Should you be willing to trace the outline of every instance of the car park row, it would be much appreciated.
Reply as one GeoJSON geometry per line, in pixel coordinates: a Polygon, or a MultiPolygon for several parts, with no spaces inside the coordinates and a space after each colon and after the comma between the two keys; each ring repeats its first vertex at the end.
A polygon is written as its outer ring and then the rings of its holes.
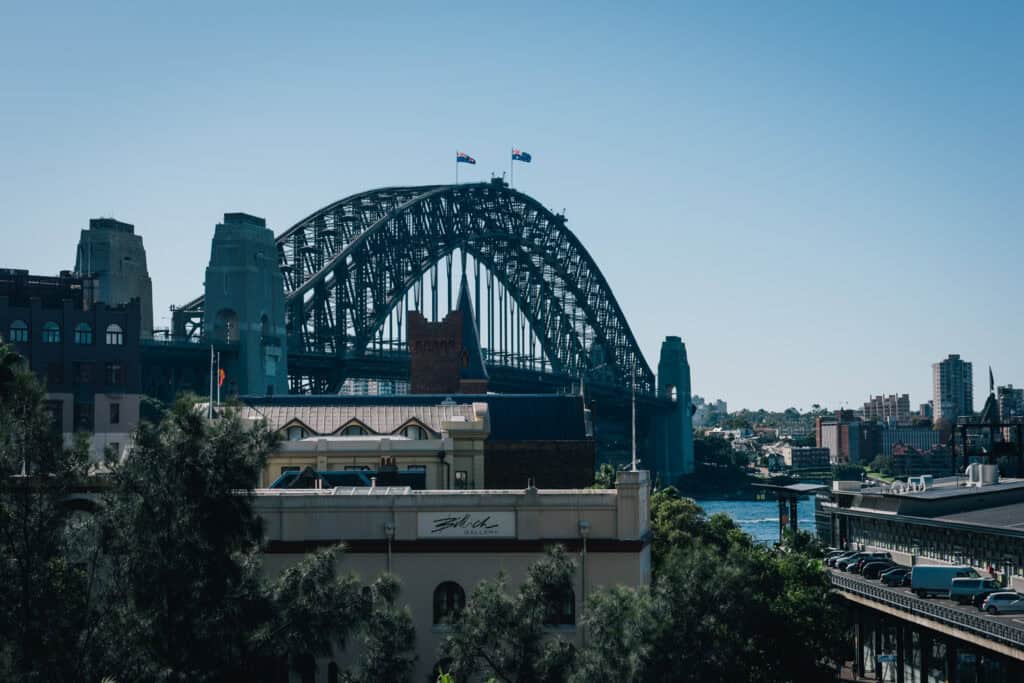
{"type": "Polygon", "coordinates": [[[1024,596],[1014,591],[1008,591],[995,579],[980,576],[974,568],[963,566],[929,565],[903,566],[893,561],[889,552],[848,551],[833,549],[825,557],[826,566],[836,570],[861,575],[864,579],[880,581],[883,585],[894,587],[908,587],[920,598],[935,596],[946,597],[961,604],[972,604],[979,609],[991,614],[1015,613],[1024,612],[1024,596]]]}

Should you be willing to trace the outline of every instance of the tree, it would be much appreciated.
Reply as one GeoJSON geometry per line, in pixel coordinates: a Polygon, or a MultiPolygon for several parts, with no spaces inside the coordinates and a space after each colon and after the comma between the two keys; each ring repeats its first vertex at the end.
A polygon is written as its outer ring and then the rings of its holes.
{"type": "Polygon", "coordinates": [[[441,654],[451,662],[451,671],[459,680],[482,676],[508,682],[564,681],[573,667],[574,653],[572,645],[554,634],[549,627],[560,610],[572,600],[575,567],[563,548],[556,547],[549,550],[546,556],[529,568],[526,579],[515,595],[508,593],[506,577],[502,574],[495,580],[483,580],[473,591],[464,609],[454,622],[441,648],[441,654]]]}
{"type": "Polygon", "coordinates": [[[609,463],[602,463],[596,472],[594,477],[595,481],[591,488],[602,489],[615,489],[616,473],[615,467],[609,463]]]}
{"type": "Polygon", "coordinates": [[[368,603],[367,610],[368,616],[362,628],[359,650],[361,656],[357,671],[347,679],[356,683],[398,683],[408,680],[416,660],[414,653],[415,633],[411,613],[407,607],[397,607],[396,602],[401,587],[394,576],[386,573],[380,577],[365,591],[368,603]]]}
{"type": "Polygon", "coordinates": [[[871,461],[870,466],[871,469],[885,476],[893,476],[895,469],[894,458],[883,454],[879,454],[871,461]]]}
{"type": "MultiPolygon", "coordinates": [[[[106,665],[118,680],[259,680],[275,674],[281,662],[304,675],[312,674],[316,659],[342,649],[350,636],[363,628],[378,628],[390,617],[373,609],[382,600],[393,600],[399,589],[392,578],[364,591],[355,577],[336,572],[342,548],[327,548],[311,554],[270,581],[262,576],[260,521],[252,507],[252,487],[277,437],[262,425],[246,425],[232,409],[210,422],[189,399],[182,399],[155,424],[143,423],[136,434],[132,451],[122,462],[109,461],[111,485],[101,517],[110,576],[110,609],[103,627],[109,651],[106,665]]],[[[399,617],[391,620],[405,628],[399,617]]]]}
{"type": "Polygon", "coordinates": [[[92,530],[75,522],[75,512],[66,501],[88,468],[88,448],[81,438],[66,450],[43,403],[44,391],[22,357],[0,343],[0,680],[78,680],[90,641],[79,637],[86,625],[93,621],[96,606],[90,580],[95,574],[95,557],[86,551],[76,552],[92,530]]]}
{"type": "Polygon", "coordinates": [[[586,626],[591,637],[578,654],[578,680],[705,681],[709,680],[754,681],[831,680],[845,623],[820,562],[803,552],[811,546],[798,536],[783,553],[756,544],[725,515],[708,516],[694,503],[670,490],[657,492],[651,499],[654,577],[652,589],[617,588],[595,592],[587,607],[586,626]]]}
{"type": "Polygon", "coordinates": [[[594,593],[588,601],[582,625],[587,634],[587,646],[579,651],[575,670],[570,680],[576,683],[614,683],[643,680],[652,651],[652,639],[656,629],[657,606],[646,588],[635,589],[623,586],[614,586],[594,593]]]}

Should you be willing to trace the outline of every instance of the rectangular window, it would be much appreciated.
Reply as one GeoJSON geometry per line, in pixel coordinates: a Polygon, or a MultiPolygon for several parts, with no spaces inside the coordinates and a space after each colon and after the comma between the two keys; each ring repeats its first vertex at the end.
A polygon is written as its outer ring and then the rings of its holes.
{"type": "Polygon", "coordinates": [[[47,364],[47,384],[51,386],[60,385],[64,383],[64,367],[62,362],[52,362],[47,364]]]}
{"type": "Polygon", "coordinates": [[[455,489],[467,489],[469,485],[468,478],[468,471],[457,470],[455,473],[455,489]]]}
{"type": "Polygon", "coordinates": [[[51,429],[52,433],[59,434],[63,433],[63,401],[57,400],[47,400],[45,403],[45,409],[51,421],[51,429]]]}
{"type": "Polygon", "coordinates": [[[119,403],[109,403],[109,422],[112,426],[120,423],[120,407],[119,403]]]}
{"type": "Polygon", "coordinates": [[[92,382],[92,364],[87,362],[74,362],[73,366],[74,382],[80,384],[87,384],[92,382]]]}
{"type": "Polygon", "coordinates": [[[93,404],[81,403],[76,403],[74,407],[74,430],[77,432],[85,431],[86,432],[92,432],[94,429],[94,408],[93,404]]]}
{"type": "Polygon", "coordinates": [[[113,386],[120,386],[123,382],[123,375],[122,366],[117,363],[105,363],[105,376],[107,384],[113,386]]]}

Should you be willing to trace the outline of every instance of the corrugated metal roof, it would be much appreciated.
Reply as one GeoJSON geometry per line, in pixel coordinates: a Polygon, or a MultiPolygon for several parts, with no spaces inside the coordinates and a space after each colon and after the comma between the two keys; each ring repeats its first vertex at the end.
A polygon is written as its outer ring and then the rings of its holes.
{"type": "Polygon", "coordinates": [[[391,434],[410,421],[415,420],[437,433],[441,432],[443,422],[461,418],[471,422],[475,417],[472,404],[433,405],[426,406],[396,405],[250,405],[242,406],[242,416],[254,419],[264,418],[271,429],[278,430],[297,420],[314,432],[319,435],[333,434],[351,422],[356,421],[366,426],[370,431],[380,434],[391,434]]]}

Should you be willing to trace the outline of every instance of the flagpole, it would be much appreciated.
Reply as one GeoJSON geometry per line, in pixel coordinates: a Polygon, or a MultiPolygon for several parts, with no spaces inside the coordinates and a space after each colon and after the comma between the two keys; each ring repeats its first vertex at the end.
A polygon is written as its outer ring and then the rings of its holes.
{"type": "Polygon", "coordinates": [[[210,345],[210,378],[209,397],[208,418],[212,420],[213,414],[214,386],[214,363],[215,353],[213,344],[210,345]]]}
{"type": "Polygon", "coordinates": [[[217,405],[219,406],[221,402],[221,373],[220,358],[220,354],[218,351],[216,358],[217,364],[217,373],[216,377],[217,381],[217,388],[216,395],[217,405]]]}
{"type": "Polygon", "coordinates": [[[510,187],[514,188],[514,159],[510,150],[510,187]]]}
{"type": "Polygon", "coordinates": [[[459,168],[458,151],[457,149],[455,168],[455,184],[457,185],[459,182],[459,168]]]}

